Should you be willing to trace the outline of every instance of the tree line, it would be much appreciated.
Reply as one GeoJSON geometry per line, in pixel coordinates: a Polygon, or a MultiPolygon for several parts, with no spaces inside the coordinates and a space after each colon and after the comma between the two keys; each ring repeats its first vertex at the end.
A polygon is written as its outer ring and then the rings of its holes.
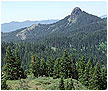
{"type": "MultiPolygon", "coordinates": [[[[44,57],[39,57],[35,54],[32,54],[31,59],[30,66],[28,71],[24,70],[22,66],[21,65],[21,60],[19,56],[18,49],[17,47],[13,52],[10,46],[8,46],[6,52],[5,59],[4,57],[5,63],[5,64],[2,69],[2,89],[6,89],[7,88],[6,81],[9,80],[17,80],[22,78],[26,78],[28,74],[32,74],[36,77],[43,76],[49,77],[53,77],[54,79],[59,78],[61,78],[60,83],[60,89],[75,89],[72,84],[72,79],[71,81],[71,85],[69,85],[71,87],[64,88],[63,83],[63,79],[70,78],[75,79],[79,82],[83,84],[87,89],[96,90],[103,90],[107,88],[107,67],[104,65],[100,66],[98,63],[94,64],[93,65],[92,59],[86,59],[84,56],[78,59],[80,60],[76,61],[75,62],[75,58],[72,56],[68,55],[68,54],[65,49],[62,56],[57,58],[54,61],[54,59],[50,57],[48,59],[42,58],[44,57]]],[[[66,83],[68,84],[68,82],[66,83]]]]}

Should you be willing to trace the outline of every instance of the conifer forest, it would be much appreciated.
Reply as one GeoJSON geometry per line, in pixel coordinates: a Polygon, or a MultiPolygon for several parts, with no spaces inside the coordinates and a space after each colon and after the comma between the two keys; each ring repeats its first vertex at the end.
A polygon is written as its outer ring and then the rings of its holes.
{"type": "Polygon", "coordinates": [[[84,11],[78,7],[75,7],[72,11],[70,15],[68,15],[64,18],[56,22],[49,24],[34,24],[28,27],[23,27],[14,31],[5,33],[1,31],[1,89],[4,90],[106,90],[107,88],[107,18],[101,18],[97,16],[90,14],[85,11],[84,11]]]}

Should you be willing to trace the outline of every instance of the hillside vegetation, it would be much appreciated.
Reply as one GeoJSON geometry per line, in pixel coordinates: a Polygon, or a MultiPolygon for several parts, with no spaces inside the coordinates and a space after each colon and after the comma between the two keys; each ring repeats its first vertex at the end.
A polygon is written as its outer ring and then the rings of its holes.
{"type": "Polygon", "coordinates": [[[34,24],[28,27],[22,28],[17,30],[13,32],[5,33],[1,33],[2,42],[1,45],[1,57],[2,79],[1,77],[2,83],[2,89],[36,89],[40,89],[38,90],[45,89],[70,90],[89,90],[103,90],[107,89],[107,34],[107,23],[106,18],[103,19],[98,17],[94,15],[89,14],[84,11],[82,11],[79,7],[75,7],[77,8],[74,8],[71,14],[67,16],[63,19],[58,21],[58,22],[51,24],[34,24]],[[14,86],[11,84],[15,84],[14,86]]]}

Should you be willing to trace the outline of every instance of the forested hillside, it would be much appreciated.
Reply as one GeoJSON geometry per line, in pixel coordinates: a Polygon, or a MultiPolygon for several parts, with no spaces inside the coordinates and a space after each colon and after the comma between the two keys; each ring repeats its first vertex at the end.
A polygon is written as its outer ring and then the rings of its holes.
{"type": "Polygon", "coordinates": [[[29,21],[29,20],[21,22],[16,21],[8,22],[10,23],[5,23],[1,24],[1,31],[5,33],[7,32],[11,32],[21,28],[23,27],[27,27],[32,25],[35,24],[40,24],[38,23],[43,24],[49,24],[57,22],[59,20],[55,19],[57,20],[48,20],[34,21],[29,21]]]}
{"type": "MultiPolygon", "coordinates": [[[[80,90],[87,89],[93,89],[91,90],[98,89],[106,89],[107,77],[107,64],[107,20],[106,18],[102,19],[96,16],[89,14],[84,11],[82,11],[79,7],[75,7],[71,14],[71,15],[66,16],[65,18],[55,23],[51,24],[33,24],[32,26],[19,29],[13,32],[5,33],[1,33],[1,37],[2,41],[1,46],[1,51],[2,57],[1,55],[2,77],[2,83],[3,89],[9,89],[8,83],[6,86],[6,81],[9,80],[28,79],[28,76],[32,78],[33,81],[32,75],[38,80],[39,77],[52,77],[51,79],[59,81],[59,87],[55,87],[56,90],[57,89],[64,89],[69,90],[82,89],[80,90]],[[76,81],[72,82],[74,78],[76,81]],[[13,74],[14,76],[11,75],[13,74]]],[[[16,89],[24,89],[20,87],[16,89]]],[[[25,89],[30,89],[31,88],[27,88],[25,89]]],[[[56,81],[55,84],[57,85],[56,81]]],[[[50,87],[48,84],[47,85],[50,87]]]]}

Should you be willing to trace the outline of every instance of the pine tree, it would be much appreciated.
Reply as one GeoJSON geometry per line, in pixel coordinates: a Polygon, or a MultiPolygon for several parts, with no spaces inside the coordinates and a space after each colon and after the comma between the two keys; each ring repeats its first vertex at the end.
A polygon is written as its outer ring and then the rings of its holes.
{"type": "Polygon", "coordinates": [[[40,59],[37,57],[39,56],[37,56],[33,54],[32,54],[31,58],[30,71],[32,75],[33,73],[35,77],[39,77],[40,75],[40,59]]]}
{"type": "Polygon", "coordinates": [[[51,59],[53,58],[48,58],[47,63],[46,61],[47,69],[47,73],[49,77],[52,76],[53,76],[54,66],[54,60],[51,59]]]}
{"type": "Polygon", "coordinates": [[[68,77],[72,77],[74,79],[78,79],[78,73],[76,67],[76,62],[74,57],[71,53],[71,56],[69,56],[70,60],[69,68],[70,72],[68,77]]]}
{"type": "Polygon", "coordinates": [[[6,55],[4,61],[5,59],[5,65],[3,69],[4,74],[5,74],[7,79],[14,80],[20,79],[21,78],[25,78],[24,71],[21,67],[21,62],[18,55],[18,51],[19,50],[15,49],[15,53],[16,54],[12,53],[11,47],[9,45],[7,48],[6,55]]]}
{"type": "Polygon", "coordinates": [[[92,77],[90,81],[91,81],[90,87],[92,87],[89,89],[93,90],[91,89],[96,90],[100,90],[101,88],[100,89],[101,85],[100,87],[101,80],[100,75],[100,68],[98,62],[94,67],[94,71],[92,77]]]}
{"type": "Polygon", "coordinates": [[[40,75],[42,76],[46,76],[47,74],[47,68],[46,63],[44,58],[41,58],[40,65],[40,75]]]}
{"type": "Polygon", "coordinates": [[[54,72],[52,73],[54,73],[53,77],[55,78],[59,78],[60,68],[60,58],[57,58],[54,64],[54,72]]]}
{"type": "Polygon", "coordinates": [[[13,65],[12,64],[14,59],[11,48],[12,47],[8,46],[6,52],[5,59],[4,57],[5,65],[3,68],[3,71],[6,76],[7,79],[13,79],[12,74],[11,76],[12,71],[12,67],[13,65]]]}
{"type": "Polygon", "coordinates": [[[88,79],[86,76],[86,80],[89,80],[85,82],[86,84],[84,85],[86,85],[88,89],[92,89],[92,81],[93,83],[92,78],[94,71],[94,67],[92,62],[90,58],[88,62],[87,64],[88,64],[86,69],[89,69],[89,73],[87,72],[86,74],[88,75],[88,79]]]}
{"type": "Polygon", "coordinates": [[[79,59],[77,65],[78,76],[78,80],[83,84],[84,84],[84,72],[86,65],[86,61],[85,57],[82,57],[82,59],[79,59]]]}
{"type": "Polygon", "coordinates": [[[64,51],[63,55],[60,61],[60,76],[63,76],[64,78],[71,77],[72,73],[73,75],[72,71],[73,67],[72,69],[73,65],[72,67],[72,61],[69,57],[66,51],[64,51]]]}
{"type": "Polygon", "coordinates": [[[62,76],[59,83],[59,86],[60,90],[65,90],[64,84],[64,80],[62,76]]]}
{"type": "Polygon", "coordinates": [[[101,80],[100,87],[101,85],[100,89],[102,90],[106,90],[107,88],[107,67],[103,66],[101,69],[101,80]]]}
{"type": "Polygon", "coordinates": [[[90,58],[87,63],[85,68],[84,72],[83,76],[84,74],[83,78],[84,80],[83,81],[85,82],[83,82],[86,87],[88,87],[91,81],[90,80],[92,76],[92,73],[91,73],[93,65],[91,58],[90,58]]]}
{"type": "Polygon", "coordinates": [[[19,56],[18,49],[17,47],[15,50],[15,57],[14,68],[18,69],[17,70],[16,73],[15,73],[17,77],[15,78],[26,78],[26,76],[24,72],[24,70],[21,66],[21,60],[19,56]]]}

